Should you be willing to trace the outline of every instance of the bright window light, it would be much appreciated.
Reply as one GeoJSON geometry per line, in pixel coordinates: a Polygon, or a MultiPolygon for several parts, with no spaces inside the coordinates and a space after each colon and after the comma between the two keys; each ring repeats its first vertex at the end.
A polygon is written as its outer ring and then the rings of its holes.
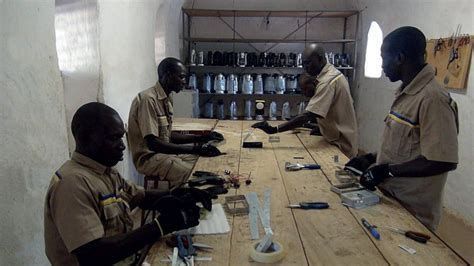
{"type": "Polygon", "coordinates": [[[381,29],[377,22],[372,21],[368,32],[366,52],[365,59],[365,68],[364,66],[365,73],[365,77],[372,78],[380,78],[382,73],[382,59],[380,55],[380,50],[383,40],[383,34],[381,29]]]}

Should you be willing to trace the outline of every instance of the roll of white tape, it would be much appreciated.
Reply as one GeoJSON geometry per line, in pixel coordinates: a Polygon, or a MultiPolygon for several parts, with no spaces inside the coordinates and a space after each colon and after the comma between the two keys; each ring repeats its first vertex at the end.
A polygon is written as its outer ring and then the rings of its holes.
{"type": "Polygon", "coordinates": [[[271,246],[270,246],[266,252],[258,252],[256,249],[260,241],[255,241],[250,247],[250,257],[255,261],[261,263],[274,263],[284,258],[286,254],[284,253],[286,252],[283,247],[279,242],[275,241],[274,240],[271,246]]]}

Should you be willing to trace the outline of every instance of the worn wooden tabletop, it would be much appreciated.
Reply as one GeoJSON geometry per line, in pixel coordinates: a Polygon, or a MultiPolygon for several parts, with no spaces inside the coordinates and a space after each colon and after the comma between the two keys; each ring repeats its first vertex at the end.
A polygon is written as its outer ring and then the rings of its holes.
{"type": "MultiPolygon", "coordinates": [[[[222,133],[227,141],[218,148],[227,155],[211,158],[200,157],[193,170],[203,170],[216,172],[222,174],[227,170],[245,175],[250,174],[252,182],[249,186],[241,185],[239,189],[231,189],[227,195],[245,194],[249,192],[256,192],[262,199],[265,188],[271,188],[271,226],[276,240],[281,243],[286,251],[286,257],[277,265],[466,265],[464,261],[440,239],[426,228],[412,215],[395,200],[383,196],[380,204],[363,209],[357,210],[343,206],[338,195],[330,191],[331,184],[336,183],[334,155],[338,156],[340,165],[348,160],[338,148],[327,143],[321,137],[311,136],[304,128],[297,134],[287,132],[278,134],[280,142],[270,143],[266,134],[258,130],[253,131],[252,137],[263,142],[263,149],[251,149],[241,148],[242,139],[248,134],[252,122],[244,121],[180,119],[174,123],[180,128],[186,124],[215,130],[222,133]],[[431,236],[431,240],[426,244],[419,243],[383,228],[383,226],[390,226],[422,232],[431,236]],[[285,208],[288,204],[302,201],[324,201],[329,203],[330,208],[325,210],[303,210],[285,208]],[[317,163],[321,165],[322,170],[305,170],[290,172],[284,170],[286,162],[317,163]],[[371,223],[378,226],[381,239],[375,240],[361,224],[360,218],[365,218],[371,223]],[[416,250],[416,254],[410,254],[399,247],[400,243],[416,250]],[[299,157],[304,159],[293,159],[299,157]]],[[[212,262],[196,262],[196,265],[246,265],[255,264],[248,255],[251,242],[248,216],[236,216],[226,215],[232,231],[224,235],[215,235],[195,236],[193,240],[210,245],[214,248],[212,252],[199,254],[203,256],[212,256],[212,262]]],[[[171,265],[162,261],[171,251],[162,240],[156,243],[149,252],[146,261],[153,265],[171,265]]],[[[221,196],[216,202],[223,202],[225,197],[221,196]]]]}

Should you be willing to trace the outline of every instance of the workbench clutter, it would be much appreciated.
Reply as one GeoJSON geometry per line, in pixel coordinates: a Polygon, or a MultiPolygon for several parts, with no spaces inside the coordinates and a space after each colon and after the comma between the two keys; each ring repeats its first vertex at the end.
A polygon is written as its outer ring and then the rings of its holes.
{"type": "Polygon", "coordinates": [[[245,197],[248,203],[249,209],[249,221],[251,238],[252,240],[261,239],[254,242],[249,246],[249,255],[252,259],[254,261],[262,263],[274,263],[279,261],[285,257],[286,252],[282,244],[274,239],[274,233],[271,227],[270,219],[271,193],[271,188],[264,189],[263,198],[263,204],[260,204],[257,193],[253,192],[247,193],[245,197]],[[258,220],[260,220],[265,232],[264,236],[260,239],[258,220]]]}
{"type": "Polygon", "coordinates": [[[337,194],[341,197],[341,203],[346,206],[351,208],[360,209],[368,207],[379,203],[381,198],[377,194],[366,189],[366,188],[359,184],[358,176],[362,174],[359,170],[351,167],[342,167],[341,165],[340,169],[335,170],[335,175],[337,179],[340,183],[331,185],[331,191],[337,194]]]}
{"type": "Polygon", "coordinates": [[[465,34],[461,34],[461,25],[458,26],[455,33],[450,37],[441,38],[428,40],[426,48],[426,61],[435,68],[435,77],[437,81],[448,89],[465,90],[466,88],[469,72],[469,68],[471,64],[472,44],[472,36],[465,34]]]}

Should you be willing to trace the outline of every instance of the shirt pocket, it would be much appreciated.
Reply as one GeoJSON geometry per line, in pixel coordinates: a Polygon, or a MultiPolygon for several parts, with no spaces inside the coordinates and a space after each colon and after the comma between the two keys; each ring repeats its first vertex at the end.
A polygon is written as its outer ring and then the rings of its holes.
{"type": "Polygon", "coordinates": [[[159,139],[169,142],[170,138],[170,124],[169,124],[167,116],[159,116],[158,119],[159,139]]]}
{"type": "Polygon", "coordinates": [[[391,148],[393,153],[399,156],[401,160],[407,160],[411,158],[415,145],[414,137],[416,128],[396,121],[390,118],[386,118],[386,126],[390,128],[392,143],[393,144],[391,148]]]}
{"type": "Polygon", "coordinates": [[[121,219],[121,215],[123,211],[121,207],[119,202],[114,202],[103,206],[104,227],[105,235],[108,236],[112,236],[124,232],[124,228],[123,223],[121,219]]]}

